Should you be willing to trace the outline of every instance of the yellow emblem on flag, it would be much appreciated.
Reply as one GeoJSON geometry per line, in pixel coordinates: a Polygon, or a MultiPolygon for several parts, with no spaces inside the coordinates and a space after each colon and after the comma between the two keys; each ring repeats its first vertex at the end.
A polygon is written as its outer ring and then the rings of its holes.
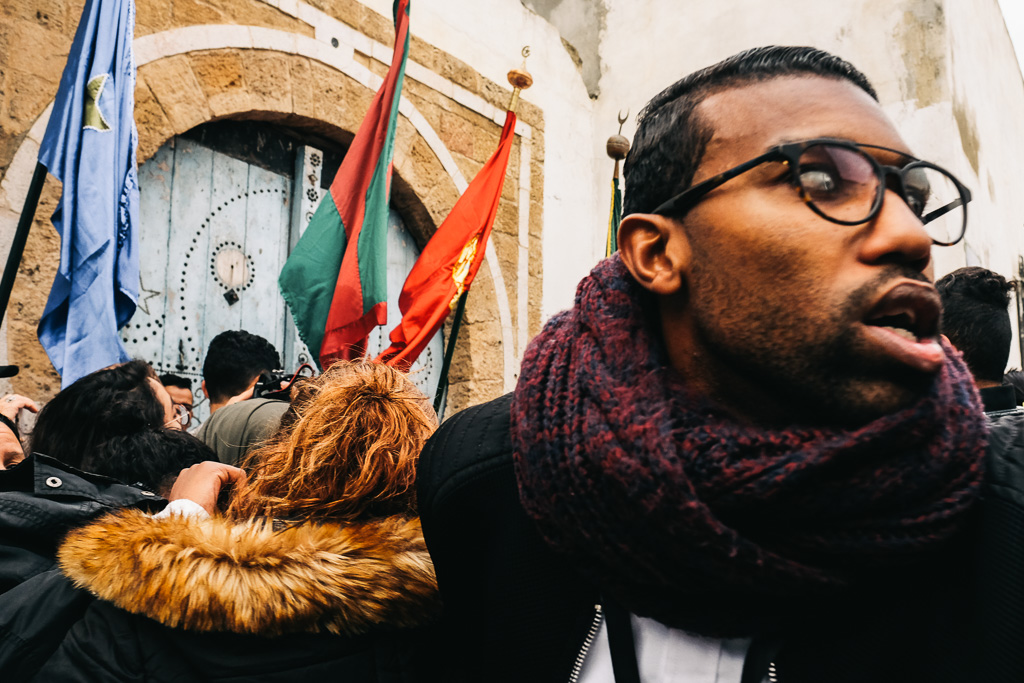
{"type": "Polygon", "coordinates": [[[109,74],[102,74],[96,76],[89,81],[87,85],[84,100],[83,128],[90,128],[99,131],[109,131],[111,128],[104,116],[99,106],[99,100],[109,74]]]}
{"type": "Polygon", "coordinates": [[[452,272],[453,280],[456,286],[456,291],[449,304],[449,309],[453,311],[457,304],[459,298],[465,290],[465,281],[469,274],[471,265],[476,255],[479,236],[474,236],[463,248],[459,255],[452,272]]]}

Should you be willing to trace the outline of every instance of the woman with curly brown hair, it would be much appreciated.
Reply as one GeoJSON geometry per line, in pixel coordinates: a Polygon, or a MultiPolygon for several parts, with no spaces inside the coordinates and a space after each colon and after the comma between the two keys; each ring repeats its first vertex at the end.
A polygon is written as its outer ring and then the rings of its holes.
{"type": "MultiPolygon", "coordinates": [[[[437,424],[429,402],[402,373],[375,363],[337,364],[306,386],[293,422],[246,460],[247,477],[237,477],[225,512],[171,514],[155,519],[133,510],[114,513],[69,535],[59,554],[61,569],[74,583],[99,598],[73,627],[38,676],[38,680],[229,680],[291,681],[322,676],[345,681],[407,681],[417,678],[419,628],[433,621],[439,605],[433,571],[415,512],[415,465],[422,446],[437,424]]],[[[229,466],[208,462],[216,477],[231,478],[229,466]]]]}

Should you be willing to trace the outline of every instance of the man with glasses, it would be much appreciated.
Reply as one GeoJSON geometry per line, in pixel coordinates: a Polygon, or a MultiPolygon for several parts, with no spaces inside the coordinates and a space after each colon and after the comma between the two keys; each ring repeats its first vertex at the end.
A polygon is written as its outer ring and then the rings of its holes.
{"type": "Polygon", "coordinates": [[[181,413],[180,422],[183,429],[189,429],[192,423],[194,398],[192,388],[192,382],[187,378],[167,373],[160,375],[159,379],[170,396],[177,410],[181,413]]]}
{"type": "Polygon", "coordinates": [[[454,643],[449,678],[471,680],[702,682],[1009,681],[1024,677],[1024,559],[1019,554],[1024,509],[1024,442],[1020,418],[995,424],[989,437],[971,375],[940,334],[940,298],[925,273],[933,247],[957,244],[963,237],[970,193],[950,172],[913,154],[882,110],[870,82],[850,64],[817,49],[772,47],[747,51],[681,79],[645,107],[625,166],[626,194],[617,255],[601,263],[580,283],[574,308],[552,318],[527,350],[515,393],[456,415],[442,426],[421,455],[418,486],[421,518],[446,609],[445,642],[454,643]]]}

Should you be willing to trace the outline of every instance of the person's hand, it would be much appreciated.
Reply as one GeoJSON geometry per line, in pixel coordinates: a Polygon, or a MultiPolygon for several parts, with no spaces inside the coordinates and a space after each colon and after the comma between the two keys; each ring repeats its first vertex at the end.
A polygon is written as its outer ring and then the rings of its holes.
{"type": "MultiPolygon", "coordinates": [[[[0,421],[0,469],[7,469],[24,459],[24,455],[17,430],[0,421]]],[[[10,421],[11,425],[17,426],[21,410],[26,409],[32,412],[38,412],[39,408],[33,400],[17,394],[7,394],[0,402],[0,414],[10,421]]]]}
{"type": "Polygon", "coordinates": [[[0,399],[0,413],[12,421],[16,423],[22,409],[26,409],[34,413],[39,412],[39,407],[32,399],[16,394],[9,394],[0,399]]]}
{"type": "Polygon", "coordinates": [[[223,487],[227,485],[236,485],[244,482],[246,477],[242,469],[214,461],[206,461],[182,470],[172,488],[168,500],[188,499],[200,505],[211,515],[215,513],[219,496],[223,487]]]}

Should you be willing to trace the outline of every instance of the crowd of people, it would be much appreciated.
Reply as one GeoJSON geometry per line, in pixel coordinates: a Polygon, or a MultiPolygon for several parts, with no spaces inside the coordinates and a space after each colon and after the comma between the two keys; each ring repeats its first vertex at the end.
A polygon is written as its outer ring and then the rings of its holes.
{"type": "Polygon", "coordinates": [[[295,681],[538,681],[678,683],[1020,681],[1024,664],[1024,409],[1006,367],[1012,337],[1007,280],[980,267],[962,268],[930,284],[930,251],[963,239],[970,192],[947,170],[912,156],[865,76],[847,62],[814,48],[751,49],[683,78],[647,103],[625,166],[626,194],[617,252],[581,281],[573,308],[552,318],[527,349],[515,392],[460,412],[439,427],[429,401],[401,371],[369,361],[343,362],[261,398],[256,385],[281,365],[269,342],[245,331],[224,332],[209,344],[201,385],[211,416],[196,430],[192,383],[139,360],[96,371],[60,392],[43,407],[18,394],[0,400],[0,670],[3,681],[295,681]],[[39,412],[31,436],[19,434],[21,412],[39,412]]]}

